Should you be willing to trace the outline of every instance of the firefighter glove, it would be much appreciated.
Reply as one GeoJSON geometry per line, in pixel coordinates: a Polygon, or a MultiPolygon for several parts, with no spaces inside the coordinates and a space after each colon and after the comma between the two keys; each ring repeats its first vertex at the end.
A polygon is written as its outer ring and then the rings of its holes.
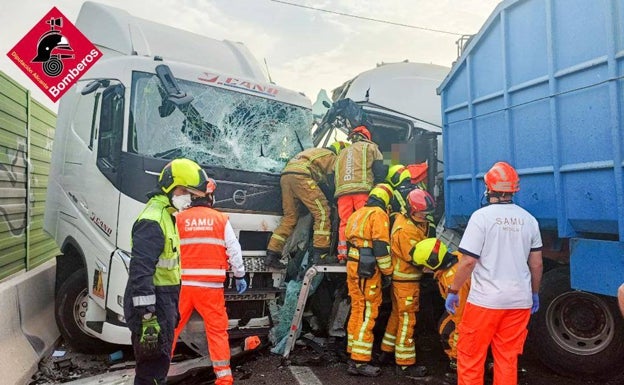
{"type": "Polygon", "coordinates": [[[236,287],[238,295],[244,293],[247,289],[247,283],[244,278],[245,277],[239,277],[241,278],[236,277],[235,280],[236,287]]]}
{"type": "Polygon", "coordinates": [[[445,305],[446,310],[451,314],[455,314],[456,310],[456,307],[459,306],[459,298],[458,294],[449,293],[447,296],[446,300],[445,305]]]}
{"type": "Polygon", "coordinates": [[[392,282],[392,276],[390,275],[383,275],[382,278],[382,288],[386,288],[391,286],[392,282]]]}
{"type": "Polygon", "coordinates": [[[159,337],[161,329],[155,314],[150,316],[148,312],[142,321],[141,333],[139,341],[139,348],[141,356],[146,357],[150,357],[156,355],[159,350],[159,337]]]}
{"type": "Polygon", "coordinates": [[[532,296],[532,301],[533,301],[531,309],[531,314],[532,314],[536,313],[539,309],[539,294],[537,293],[533,293],[532,296]]]}

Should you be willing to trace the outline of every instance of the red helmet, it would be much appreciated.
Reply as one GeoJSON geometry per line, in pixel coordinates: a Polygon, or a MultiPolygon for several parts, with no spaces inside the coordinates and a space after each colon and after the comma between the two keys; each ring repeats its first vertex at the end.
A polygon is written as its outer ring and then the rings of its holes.
{"type": "Polygon", "coordinates": [[[492,167],[484,176],[484,181],[489,191],[507,193],[514,193],[519,191],[519,177],[516,171],[512,166],[505,162],[497,162],[492,167]]]}
{"type": "Polygon", "coordinates": [[[216,181],[214,179],[210,178],[208,178],[206,184],[206,194],[213,194],[217,187],[216,181]]]}
{"type": "Polygon", "coordinates": [[[359,134],[360,135],[364,137],[370,141],[372,138],[370,131],[364,126],[359,126],[355,128],[348,134],[347,139],[352,140],[352,138],[359,134]]]}
{"type": "Polygon", "coordinates": [[[409,211],[410,217],[417,213],[432,213],[435,209],[435,202],[433,198],[427,191],[423,190],[417,188],[409,192],[407,199],[407,203],[409,207],[409,211]]]}

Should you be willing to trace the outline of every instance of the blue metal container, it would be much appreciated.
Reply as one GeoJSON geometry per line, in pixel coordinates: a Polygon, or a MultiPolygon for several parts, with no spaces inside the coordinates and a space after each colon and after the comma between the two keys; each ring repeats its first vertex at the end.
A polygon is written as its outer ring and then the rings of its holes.
{"type": "Polygon", "coordinates": [[[624,239],[623,131],[624,117],[624,0],[511,0],[502,2],[471,41],[438,90],[442,100],[446,223],[450,228],[462,228],[480,204],[484,192],[483,175],[497,161],[504,160],[515,166],[521,178],[520,189],[514,200],[538,218],[542,230],[554,231],[562,238],[574,238],[570,255],[573,287],[597,293],[615,295],[617,286],[624,280],[622,245],[619,241],[624,239]],[[586,260],[608,260],[604,267],[592,266],[592,277],[588,276],[586,260]],[[605,279],[595,280],[595,273],[610,275],[605,279]],[[600,239],[600,247],[584,243],[600,239]],[[575,250],[583,250],[583,255],[575,254],[575,250]]]}

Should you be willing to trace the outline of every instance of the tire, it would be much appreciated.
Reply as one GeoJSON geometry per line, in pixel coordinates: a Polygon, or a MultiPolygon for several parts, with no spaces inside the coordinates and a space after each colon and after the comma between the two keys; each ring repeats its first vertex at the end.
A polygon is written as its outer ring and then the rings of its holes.
{"type": "Polygon", "coordinates": [[[622,371],[621,363],[624,359],[624,321],[619,311],[615,299],[586,292],[571,289],[569,271],[567,267],[554,269],[545,274],[542,283],[540,297],[540,308],[532,321],[530,341],[542,363],[559,374],[566,376],[583,377],[590,376],[595,379],[607,379],[622,371]]]}
{"type": "Polygon", "coordinates": [[[83,268],[72,273],[60,286],[55,300],[55,319],[60,332],[65,342],[79,352],[91,354],[108,353],[115,350],[117,346],[105,342],[90,335],[84,324],[84,319],[86,314],[88,293],[86,269],[83,268]]]}

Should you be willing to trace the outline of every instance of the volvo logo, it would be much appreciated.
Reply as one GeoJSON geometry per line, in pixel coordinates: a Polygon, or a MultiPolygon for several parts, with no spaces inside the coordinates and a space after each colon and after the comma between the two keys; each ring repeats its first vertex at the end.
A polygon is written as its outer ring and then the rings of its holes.
{"type": "Polygon", "coordinates": [[[233,192],[232,198],[235,204],[241,206],[245,204],[247,196],[245,190],[240,190],[240,189],[233,192]]]}

